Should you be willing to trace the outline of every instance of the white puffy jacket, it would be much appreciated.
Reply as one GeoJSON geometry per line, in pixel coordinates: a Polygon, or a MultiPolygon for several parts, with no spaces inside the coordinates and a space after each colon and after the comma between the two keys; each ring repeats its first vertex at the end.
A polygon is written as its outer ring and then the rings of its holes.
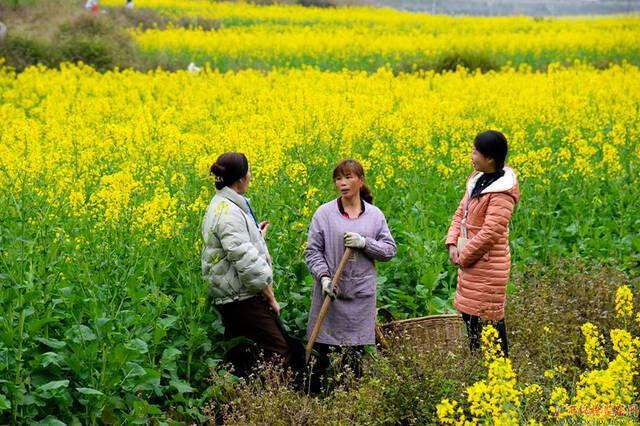
{"type": "Polygon", "coordinates": [[[203,247],[201,261],[203,278],[210,284],[208,292],[214,304],[222,304],[249,298],[257,294],[264,288],[272,283],[272,271],[270,258],[266,244],[249,210],[248,200],[229,187],[217,191],[207,209],[202,223],[203,247]]]}

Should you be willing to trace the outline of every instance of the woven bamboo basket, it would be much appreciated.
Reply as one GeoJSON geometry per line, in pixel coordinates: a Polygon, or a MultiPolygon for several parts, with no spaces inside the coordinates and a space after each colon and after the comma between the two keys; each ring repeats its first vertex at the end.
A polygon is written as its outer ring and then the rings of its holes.
{"type": "Polygon", "coordinates": [[[378,343],[385,347],[390,347],[392,339],[398,337],[407,340],[418,349],[431,350],[435,349],[448,350],[453,350],[461,345],[464,340],[465,334],[465,329],[464,322],[460,314],[442,314],[389,322],[377,326],[376,331],[378,343]]]}

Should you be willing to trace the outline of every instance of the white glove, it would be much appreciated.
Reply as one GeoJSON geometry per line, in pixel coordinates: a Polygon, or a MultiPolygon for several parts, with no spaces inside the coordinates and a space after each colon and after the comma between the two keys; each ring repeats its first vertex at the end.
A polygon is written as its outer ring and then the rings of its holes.
{"type": "Polygon", "coordinates": [[[366,244],[366,238],[359,234],[354,232],[346,232],[344,235],[344,243],[346,247],[358,249],[363,249],[366,244]]]}
{"type": "Polygon", "coordinates": [[[336,296],[335,292],[332,286],[332,282],[331,278],[325,276],[321,278],[322,292],[333,300],[336,296]]]}

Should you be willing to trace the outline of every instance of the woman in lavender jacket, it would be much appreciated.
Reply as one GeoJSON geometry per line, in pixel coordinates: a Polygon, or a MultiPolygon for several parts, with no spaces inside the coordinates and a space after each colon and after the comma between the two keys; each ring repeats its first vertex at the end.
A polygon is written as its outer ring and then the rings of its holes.
{"type": "Polygon", "coordinates": [[[311,385],[317,391],[320,385],[318,381],[329,366],[328,353],[336,350],[346,356],[345,362],[349,364],[357,377],[361,374],[360,359],[365,345],[375,345],[376,292],[376,275],[375,260],[388,261],[396,254],[396,246],[383,213],[371,203],[373,198],[369,189],[364,183],[364,170],[356,160],[344,160],[338,164],[333,173],[333,179],[340,196],[318,208],[313,217],[309,231],[305,255],[308,267],[314,279],[312,301],[307,330],[308,337],[316,322],[325,294],[334,299],[324,320],[314,347],[319,355],[314,368],[315,383],[311,385]],[[342,275],[335,293],[331,290],[331,280],[345,251],[346,246],[355,250],[342,275]]]}

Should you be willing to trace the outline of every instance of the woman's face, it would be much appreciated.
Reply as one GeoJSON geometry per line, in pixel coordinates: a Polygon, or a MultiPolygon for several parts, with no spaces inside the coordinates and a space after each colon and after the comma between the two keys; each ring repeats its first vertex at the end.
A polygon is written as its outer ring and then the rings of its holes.
{"type": "Polygon", "coordinates": [[[496,171],[495,166],[495,161],[493,158],[485,156],[477,150],[474,145],[472,152],[471,159],[473,164],[476,171],[487,173],[492,173],[496,171]]]}
{"type": "Polygon", "coordinates": [[[359,194],[360,190],[364,183],[363,178],[360,177],[348,171],[346,175],[338,175],[334,181],[334,183],[342,198],[349,198],[354,197],[359,194]]]}
{"type": "Polygon", "coordinates": [[[246,175],[242,178],[239,180],[238,191],[240,194],[244,194],[247,190],[248,189],[251,178],[251,172],[250,168],[249,168],[246,175]]]}

